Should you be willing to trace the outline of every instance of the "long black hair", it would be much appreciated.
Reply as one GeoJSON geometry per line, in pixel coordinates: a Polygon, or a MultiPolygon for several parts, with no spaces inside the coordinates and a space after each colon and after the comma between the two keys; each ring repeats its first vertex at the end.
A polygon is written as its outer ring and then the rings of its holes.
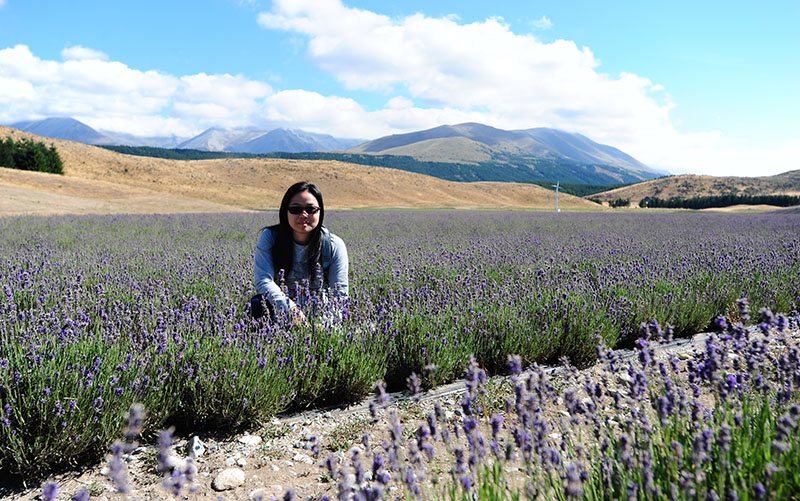
{"type": "Polygon", "coordinates": [[[318,266],[322,266],[321,260],[322,252],[322,227],[324,219],[324,201],[320,190],[315,184],[308,182],[298,182],[288,188],[282,200],[279,211],[279,224],[266,228],[274,232],[274,244],[272,248],[272,256],[276,278],[279,270],[284,270],[286,277],[290,273],[294,259],[293,234],[288,218],[288,207],[293,197],[299,193],[307,191],[316,198],[320,210],[318,223],[312,231],[306,245],[308,250],[306,255],[307,259],[306,263],[308,276],[313,283],[318,266]]]}

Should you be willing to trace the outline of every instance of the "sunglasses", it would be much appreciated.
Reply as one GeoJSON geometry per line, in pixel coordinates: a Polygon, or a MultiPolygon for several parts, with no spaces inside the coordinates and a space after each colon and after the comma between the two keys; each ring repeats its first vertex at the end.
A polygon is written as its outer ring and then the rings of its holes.
{"type": "Polygon", "coordinates": [[[294,215],[298,215],[305,212],[309,215],[316,214],[320,209],[319,207],[312,205],[308,205],[304,206],[288,206],[288,212],[294,215]]]}

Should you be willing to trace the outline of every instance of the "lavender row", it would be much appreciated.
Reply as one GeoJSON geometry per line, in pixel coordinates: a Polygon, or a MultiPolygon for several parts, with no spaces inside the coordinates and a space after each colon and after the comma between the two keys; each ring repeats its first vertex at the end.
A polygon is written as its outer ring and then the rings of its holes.
{"type": "Polygon", "coordinates": [[[274,221],[275,215],[226,215],[21,218],[1,220],[0,369],[0,470],[25,476],[38,475],[57,465],[98,457],[122,430],[119,410],[141,401],[149,411],[146,430],[176,423],[189,427],[249,426],[285,409],[361,399],[378,378],[397,386],[412,372],[422,373],[425,386],[448,381],[462,374],[472,355],[489,371],[503,370],[508,354],[520,354],[523,364],[556,360],[565,355],[578,365],[591,362],[600,339],[609,345],[632,340],[640,322],[654,319],[673,325],[678,335],[704,329],[716,315],[729,313],[738,298],[748,296],[755,307],[771,305],[778,311],[791,311],[800,297],[800,219],[792,215],[745,216],[702,214],[645,215],[435,212],[342,212],[328,214],[327,224],[347,242],[351,260],[351,302],[336,306],[336,314],[323,314],[307,328],[253,324],[244,308],[251,293],[252,252],[258,229],[274,221]]]}
{"type": "MultiPolygon", "coordinates": [[[[595,500],[618,499],[744,499],[795,499],[800,492],[800,434],[798,317],[788,318],[765,308],[758,313],[757,330],[723,316],[715,319],[715,332],[689,349],[676,350],[671,328],[662,329],[658,323],[643,324],[632,354],[597,347],[600,364],[587,371],[578,371],[564,359],[562,367],[545,368],[535,365],[524,372],[518,355],[508,357],[509,378],[488,380],[486,372],[470,359],[464,380],[465,388],[457,413],[436,403],[428,410],[420,400],[419,378],[413,373],[406,382],[415,403],[404,405],[414,418],[390,403],[383,382],[376,385],[375,400],[368,405],[375,431],[365,433],[359,444],[325,457],[319,437],[312,436],[312,452],[328,487],[320,490],[307,481],[285,486],[284,501],[300,498],[354,500],[405,499],[578,499],[595,500]]],[[[162,486],[175,496],[197,492],[202,483],[192,458],[177,467],[168,465],[171,430],[159,434],[158,471],[163,474],[162,486]]],[[[131,493],[122,452],[133,449],[141,431],[143,408],[135,404],[130,413],[124,442],[114,442],[108,473],[118,493],[131,493]]],[[[42,499],[56,499],[60,486],[51,482],[43,484],[42,499]]],[[[746,324],[749,319],[749,304],[742,298],[734,315],[746,324]]],[[[88,499],[88,491],[75,492],[73,499],[88,499]]],[[[264,499],[263,491],[255,490],[252,499],[264,499]]]]}
{"type": "MultiPolygon", "coordinates": [[[[662,329],[658,323],[642,324],[631,358],[598,345],[599,364],[590,371],[578,371],[565,360],[557,372],[535,365],[524,372],[518,356],[509,357],[510,376],[500,388],[488,384],[486,372],[472,360],[467,367],[459,417],[449,416],[437,403],[427,417],[402,426],[395,408],[388,406],[383,386],[378,384],[375,399],[370,408],[375,422],[386,424],[385,438],[376,440],[365,434],[361,444],[345,454],[327,456],[319,465],[333,481],[337,499],[390,499],[401,493],[408,499],[582,499],[591,500],[796,499],[800,492],[800,427],[800,353],[797,317],[791,320],[764,307],[755,320],[759,329],[748,329],[749,305],[743,298],[733,313],[741,322],[718,316],[713,333],[693,350],[678,352],[671,348],[672,328],[662,329]]],[[[414,375],[408,381],[412,395],[419,391],[414,375]]],[[[295,486],[288,486],[286,499],[291,499],[295,486]]]]}

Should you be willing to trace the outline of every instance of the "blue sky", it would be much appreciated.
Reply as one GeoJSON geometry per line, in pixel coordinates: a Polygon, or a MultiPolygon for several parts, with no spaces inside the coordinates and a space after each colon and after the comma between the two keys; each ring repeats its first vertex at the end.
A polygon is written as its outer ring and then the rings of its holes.
{"type": "Polygon", "coordinates": [[[484,2],[427,1],[383,2],[364,0],[209,0],[205,2],[0,0],[0,123],[51,116],[71,116],[99,129],[143,135],[193,135],[211,126],[267,128],[285,126],[363,139],[471,120],[502,128],[554,127],[583,134],[626,151],[651,166],[672,172],[723,175],[767,175],[800,168],[800,68],[799,1],[764,2],[604,2],[506,1],[484,2]]]}

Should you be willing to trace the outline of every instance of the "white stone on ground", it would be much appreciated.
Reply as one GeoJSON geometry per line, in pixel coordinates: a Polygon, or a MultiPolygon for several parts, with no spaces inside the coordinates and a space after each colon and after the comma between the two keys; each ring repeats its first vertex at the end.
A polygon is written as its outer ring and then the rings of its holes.
{"type": "Polygon", "coordinates": [[[307,464],[314,464],[314,460],[309,456],[305,454],[297,454],[293,457],[293,461],[300,462],[307,464]]]}
{"type": "Polygon", "coordinates": [[[186,454],[192,458],[196,458],[204,455],[206,451],[205,445],[198,436],[193,436],[188,442],[186,448],[186,454]]]}
{"type": "Polygon", "coordinates": [[[245,480],[245,474],[241,469],[235,468],[230,468],[224,470],[218,474],[212,482],[212,488],[217,491],[231,490],[243,484],[245,480]]]}
{"type": "Polygon", "coordinates": [[[175,470],[184,471],[186,468],[186,460],[180,457],[181,456],[172,455],[167,457],[164,464],[169,470],[175,470]]]}
{"type": "Polygon", "coordinates": [[[249,499],[253,500],[257,498],[264,499],[268,498],[267,497],[267,493],[266,489],[262,488],[258,488],[253,490],[249,493],[249,499]]]}
{"type": "Polygon", "coordinates": [[[248,446],[255,446],[259,445],[262,441],[262,437],[255,435],[245,435],[238,438],[239,442],[248,446]]]}

